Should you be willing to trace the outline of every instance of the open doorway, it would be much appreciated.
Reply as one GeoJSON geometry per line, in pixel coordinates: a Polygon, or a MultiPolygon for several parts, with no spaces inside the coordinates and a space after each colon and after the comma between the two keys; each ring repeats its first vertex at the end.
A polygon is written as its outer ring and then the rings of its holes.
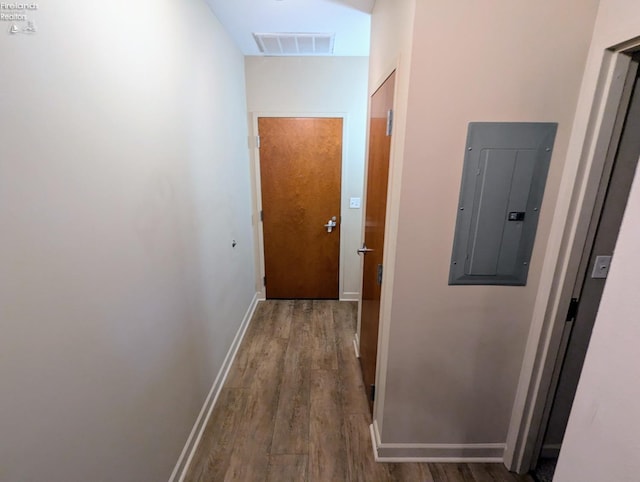
{"type": "Polygon", "coordinates": [[[596,205],[590,224],[586,243],[582,254],[577,281],[574,287],[553,378],[554,391],[550,391],[543,417],[544,430],[541,430],[538,438],[534,473],[540,482],[551,482],[562,443],[602,295],[632,183],[640,155],[640,138],[637,134],[640,130],[640,79],[638,69],[638,57],[634,56],[628,71],[625,89],[628,93],[620,107],[608,157],[598,191],[596,205]]]}
{"type": "Polygon", "coordinates": [[[541,457],[554,458],[558,455],[591,333],[606,278],[608,256],[612,256],[620,225],[640,152],[640,145],[633,135],[640,126],[640,90],[638,78],[637,42],[605,55],[591,118],[591,131],[587,137],[573,195],[572,210],[565,224],[565,236],[555,270],[555,279],[547,306],[544,324],[539,320],[540,337],[530,338],[524,373],[520,383],[504,461],[510,469],[522,473],[536,468],[541,457]],[[527,374],[526,364],[531,367],[531,378],[527,374]]]}

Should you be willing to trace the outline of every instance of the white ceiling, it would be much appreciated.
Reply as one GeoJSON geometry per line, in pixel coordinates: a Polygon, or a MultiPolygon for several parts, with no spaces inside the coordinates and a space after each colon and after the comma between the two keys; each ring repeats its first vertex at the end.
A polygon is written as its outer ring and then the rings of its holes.
{"type": "Polygon", "coordinates": [[[245,55],[262,55],[253,37],[252,33],[335,33],[334,56],[368,56],[370,37],[370,14],[375,0],[207,0],[215,14],[245,55]]]}

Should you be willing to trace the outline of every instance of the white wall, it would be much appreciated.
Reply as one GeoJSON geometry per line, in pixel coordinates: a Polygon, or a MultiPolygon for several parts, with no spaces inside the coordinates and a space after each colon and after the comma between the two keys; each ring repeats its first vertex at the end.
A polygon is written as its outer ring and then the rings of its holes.
{"type": "MultiPolygon", "coordinates": [[[[640,417],[636,414],[640,392],[637,384],[639,357],[636,343],[640,335],[638,320],[640,305],[637,294],[637,273],[640,268],[640,259],[637,253],[637,241],[640,236],[640,188],[637,172],[616,247],[614,260],[610,270],[563,444],[554,480],[560,482],[613,480],[623,482],[637,480],[639,470],[637,434],[640,430],[640,417]]],[[[586,136],[586,125],[592,105],[605,50],[640,36],[640,4],[630,0],[601,0],[578,107],[575,134],[571,139],[577,153],[586,136]]]]}
{"type": "Polygon", "coordinates": [[[38,33],[32,36],[0,34],[0,54],[7,67],[0,70],[0,316],[0,480],[15,481],[121,480],[167,480],[254,294],[253,254],[243,58],[201,0],[116,0],[108,2],[60,0],[54,4],[43,3],[35,14],[38,33]]]}
{"type": "Polygon", "coordinates": [[[346,127],[342,145],[346,147],[346,155],[343,159],[341,247],[340,258],[342,275],[340,299],[357,300],[360,289],[360,257],[355,253],[361,242],[362,209],[349,209],[349,197],[362,197],[367,113],[367,83],[368,57],[257,57],[247,56],[246,60],[247,102],[250,119],[255,114],[283,115],[344,114],[346,127]]]}
{"type": "Polygon", "coordinates": [[[454,444],[463,457],[469,444],[499,444],[484,455],[498,455],[505,440],[551,221],[598,1],[566,0],[559,2],[516,3],[502,0],[486,5],[442,1],[416,3],[404,148],[393,289],[390,314],[381,321],[387,326],[388,361],[383,379],[385,395],[376,412],[382,443],[412,444],[424,456],[434,455],[424,444],[454,444]],[[559,125],[527,287],[474,286],[447,286],[467,126],[470,121],[552,121],[559,125]]]}
{"type": "Polygon", "coordinates": [[[412,43],[416,0],[376,0],[372,13],[371,24],[371,42],[369,80],[371,95],[390,74],[392,70],[397,68],[402,61],[406,61],[406,67],[408,72],[412,43]]]}

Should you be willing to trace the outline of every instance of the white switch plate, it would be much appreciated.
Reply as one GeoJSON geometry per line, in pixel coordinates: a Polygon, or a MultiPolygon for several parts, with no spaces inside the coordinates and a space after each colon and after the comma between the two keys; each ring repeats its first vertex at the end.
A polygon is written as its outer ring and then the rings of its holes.
{"type": "Polygon", "coordinates": [[[608,273],[611,261],[612,256],[597,256],[594,265],[591,278],[606,278],[608,273]]]}
{"type": "Polygon", "coordinates": [[[359,209],[361,206],[361,198],[357,197],[351,197],[350,199],[350,203],[349,207],[352,209],[359,209]]]}

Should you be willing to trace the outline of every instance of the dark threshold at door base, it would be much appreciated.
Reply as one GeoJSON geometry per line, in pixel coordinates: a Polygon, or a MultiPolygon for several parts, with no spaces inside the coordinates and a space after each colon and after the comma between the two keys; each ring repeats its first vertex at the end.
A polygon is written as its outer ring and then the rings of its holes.
{"type": "Polygon", "coordinates": [[[557,458],[541,458],[538,462],[537,466],[531,473],[531,474],[537,482],[552,482],[557,462],[557,458]]]}

